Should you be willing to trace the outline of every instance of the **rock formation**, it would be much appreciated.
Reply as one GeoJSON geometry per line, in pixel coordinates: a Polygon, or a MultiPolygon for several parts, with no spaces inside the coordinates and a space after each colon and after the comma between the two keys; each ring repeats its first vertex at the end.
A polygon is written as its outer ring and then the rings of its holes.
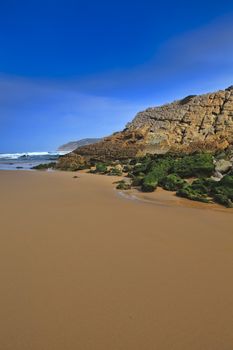
{"type": "Polygon", "coordinates": [[[138,113],[131,123],[128,123],[125,129],[121,132],[116,133],[95,144],[79,147],[75,152],[83,156],[99,160],[123,159],[146,154],[165,153],[169,151],[176,152],[185,152],[190,153],[196,150],[209,150],[213,151],[226,148],[233,143],[233,85],[225,90],[220,91],[197,96],[193,95],[169,104],[158,107],[149,108],[142,112],[138,113]]]}
{"type": "Polygon", "coordinates": [[[145,143],[145,150],[149,153],[156,153],[165,152],[170,150],[175,151],[185,151],[190,152],[198,148],[205,149],[223,149],[233,142],[233,86],[225,90],[198,96],[189,96],[181,100],[160,107],[150,108],[143,112],[137,114],[133,121],[126,126],[130,130],[141,129],[146,128],[145,143]]]}

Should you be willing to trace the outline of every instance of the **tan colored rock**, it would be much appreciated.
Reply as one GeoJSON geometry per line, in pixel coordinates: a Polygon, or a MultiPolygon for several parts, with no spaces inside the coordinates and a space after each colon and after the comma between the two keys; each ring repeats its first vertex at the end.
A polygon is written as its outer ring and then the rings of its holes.
{"type": "Polygon", "coordinates": [[[56,168],[62,170],[67,170],[76,171],[85,167],[86,163],[86,159],[78,154],[72,152],[67,155],[63,156],[59,158],[57,163],[56,168]]]}
{"type": "Polygon", "coordinates": [[[136,130],[148,124],[148,131],[145,138],[146,149],[150,149],[151,153],[156,153],[160,150],[167,149],[171,151],[182,150],[187,152],[192,151],[196,148],[209,149],[223,149],[233,143],[233,89],[229,89],[198,96],[189,96],[184,99],[159,107],[150,108],[145,111],[138,113],[132,122],[127,125],[128,130],[136,130]]]}
{"type": "Polygon", "coordinates": [[[100,160],[113,159],[121,159],[128,158],[149,153],[164,153],[169,151],[186,152],[192,152],[196,150],[208,150],[212,151],[220,149],[224,149],[233,144],[233,87],[216,92],[198,96],[187,96],[186,98],[158,107],[149,108],[142,112],[138,113],[131,123],[128,123],[125,130],[114,134],[93,145],[81,147],[75,151],[82,156],[100,160]]]}
{"type": "Polygon", "coordinates": [[[218,159],[215,165],[215,169],[217,173],[218,172],[222,174],[223,174],[229,171],[232,167],[232,163],[230,161],[222,159],[219,160],[218,159]]]}

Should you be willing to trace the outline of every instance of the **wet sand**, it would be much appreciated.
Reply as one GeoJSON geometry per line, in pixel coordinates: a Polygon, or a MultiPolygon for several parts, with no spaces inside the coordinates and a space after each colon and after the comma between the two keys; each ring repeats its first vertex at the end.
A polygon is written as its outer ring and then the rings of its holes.
{"type": "Polygon", "coordinates": [[[233,350],[233,211],[228,209],[214,210],[208,207],[177,205],[168,194],[159,193],[159,200],[149,201],[130,200],[118,194],[112,187],[113,178],[98,175],[78,174],[80,178],[74,179],[71,173],[0,171],[0,349],[7,350],[177,350],[233,350]]]}

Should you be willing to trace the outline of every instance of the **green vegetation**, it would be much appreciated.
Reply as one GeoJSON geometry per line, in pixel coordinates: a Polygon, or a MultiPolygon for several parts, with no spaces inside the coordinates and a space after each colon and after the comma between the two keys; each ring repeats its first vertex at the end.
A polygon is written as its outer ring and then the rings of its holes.
{"type": "MultiPolygon", "coordinates": [[[[123,168],[128,170],[128,175],[131,179],[131,185],[138,187],[144,192],[153,192],[159,186],[170,191],[176,191],[176,195],[182,197],[187,198],[191,200],[204,202],[206,203],[214,201],[227,207],[233,207],[233,171],[231,170],[219,181],[215,181],[210,178],[214,173],[215,167],[213,162],[214,158],[212,154],[206,152],[200,153],[189,154],[182,154],[148,155],[146,157],[131,159],[123,168]],[[186,179],[193,179],[195,180],[187,182],[186,179]]],[[[218,158],[224,157],[224,152],[218,154],[218,158]]],[[[124,186],[120,184],[119,189],[124,186]]]]}
{"type": "Polygon", "coordinates": [[[233,168],[226,171],[227,174],[218,181],[211,178],[215,172],[215,167],[217,163],[214,164],[214,160],[225,159],[232,160],[233,150],[219,152],[215,155],[207,152],[198,152],[191,154],[179,154],[147,155],[143,157],[106,163],[102,162],[97,163],[93,160],[88,160],[76,154],[72,154],[68,157],[61,157],[58,163],[41,164],[33,169],[44,170],[50,168],[69,170],[75,171],[93,166],[91,173],[117,176],[121,176],[127,173],[128,180],[122,180],[117,183],[117,189],[122,190],[127,190],[132,187],[137,187],[144,192],[153,192],[159,186],[166,190],[176,192],[176,196],[187,198],[191,200],[205,202],[215,202],[228,207],[233,207],[233,168]]]}
{"type": "Polygon", "coordinates": [[[158,180],[156,176],[153,172],[150,172],[149,174],[145,176],[146,177],[142,180],[142,184],[141,188],[143,192],[152,192],[157,188],[158,184],[158,180]]]}
{"type": "Polygon", "coordinates": [[[131,184],[126,182],[127,181],[122,180],[120,181],[119,181],[116,187],[116,189],[123,190],[129,190],[131,188],[131,184]]]}
{"type": "Polygon", "coordinates": [[[51,163],[40,164],[31,168],[34,170],[43,170],[54,169],[56,166],[56,162],[49,162],[51,163]]]}
{"type": "Polygon", "coordinates": [[[218,203],[227,207],[233,207],[233,176],[227,175],[217,182],[212,180],[208,178],[203,178],[195,180],[192,184],[184,187],[177,191],[177,195],[183,197],[195,200],[203,201],[208,202],[212,200],[218,203]]]}
{"type": "Polygon", "coordinates": [[[108,172],[108,175],[111,176],[122,176],[122,170],[120,168],[116,167],[112,167],[108,172]]]}
{"type": "Polygon", "coordinates": [[[144,178],[145,176],[145,174],[141,173],[137,176],[131,175],[132,179],[132,186],[137,186],[135,187],[140,186],[141,186],[144,178]]]}
{"type": "Polygon", "coordinates": [[[95,170],[90,171],[93,173],[103,174],[106,174],[108,170],[107,165],[103,163],[97,163],[95,166],[95,170]]]}
{"type": "Polygon", "coordinates": [[[188,185],[185,185],[176,192],[177,196],[186,198],[191,200],[203,202],[208,203],[209,201],[209,200],[205,194],[200,194],[199,191],[195,190],[192,186],[187,184],[188,185]]]}
{"type": "Polygon", "coordinates": [[[101,163],[97,163],[96,166],[96,172],[98,173],[102,173],[103,174],[107,172],[107,166],[105,164],[101,163]]]}
{"type": "Polygon", "coordinates": [[[186,183],[187,182],[178,176],[179,175],[173,174],[169,174],[160,181],[160,184],[163,189],[171,191],[176,191],[182,188],[186,183]]]}
{"type": "Polygon", "coordinates": [[[193,177],[211,176],[214,170],[213,157],[210,153],[197,153],[192,155],[183,155],[169,154],[163,155],[147,156],[139,160],[135,164],[131,161],[132,168],[129,175],[132,179],[133,185],[137,186],[141,186],[142,191],[149,192],[154,191],[159,184],[166,189],[171,190],[178,190],[184,183],[182,179],[193,177]]]}
{"type": "Polygon", "coordinates": [[[145,177],[142,182],[142,191],[147,192],[153,192],[157,187],[160,181],[169,174],[169,170],[171,169],[172,163],[171,159],[167,158],[161,159],[157,161],[152,161],[151,165],[147,165],[147,169],[150,169],[148,174],[145,177]]]}
{"type": "Polygon", "coordinates": [[[214,170],[213,157],[210,153],[196,153],[198,154],[191,155],[187,155],[179,159],[179,158],[174,161],[172,169],[172,172],[178,175],[183,178],[211,176],[214,170]]]}
{"type": "Polygon", "coordinates": [[[103,174],[111,176],[122,176],[123,174],[123,166],[120,164],[115,164],[115,163],[111,165],[110,163],[105,163],[101,162],[103,163],[94,163],[92,164],[93,168],[90,171],[90,173],[95,174],[103,174]]]}
{"type": "Polygon", "coordinates": [[[233,176],[231,175],[227,175],[224,177],[218,182],[216,184],[212,189],[212,194],[214,201],[227,207],[233,208],[233,176]]]}

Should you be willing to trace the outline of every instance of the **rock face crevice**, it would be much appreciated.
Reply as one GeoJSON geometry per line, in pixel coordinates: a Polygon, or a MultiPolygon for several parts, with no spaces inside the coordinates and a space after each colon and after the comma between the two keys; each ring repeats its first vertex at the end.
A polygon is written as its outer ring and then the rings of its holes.
{"type": "Polygon", "coordinates": [[[171,103],[160,107],[150,108],[143,112],[138,113],[132,122],[127,125],[130,130],[144,127],[148,124],[149,130],[145,138],[145,146],[149,146],[152,151],[151,143],[158,145],[154,149],[154,151],[180,150],[191,151],[198,146],[205,149],[214,148],[212,149],[224,148],[233,142],[233,88],[224,90],[199,96],[190,96],[182,100],[171,103]]]}
{"type": "Polygon", "coordinates": [[[128,123],[123,131],[112,135],[95,144],[78,148],[75,152],[81,155],[93,157],[97,159],[116,159],[127,158],[148,153],[164,153],[169,151],[190,153],[196,150],[213,150],[224,149],[233,143],[233,86],[221,91],[197,96],[192,95],[180,100],[158,107],[149,108],[144,111],[138,113],[132,122],[128,123]]]}

